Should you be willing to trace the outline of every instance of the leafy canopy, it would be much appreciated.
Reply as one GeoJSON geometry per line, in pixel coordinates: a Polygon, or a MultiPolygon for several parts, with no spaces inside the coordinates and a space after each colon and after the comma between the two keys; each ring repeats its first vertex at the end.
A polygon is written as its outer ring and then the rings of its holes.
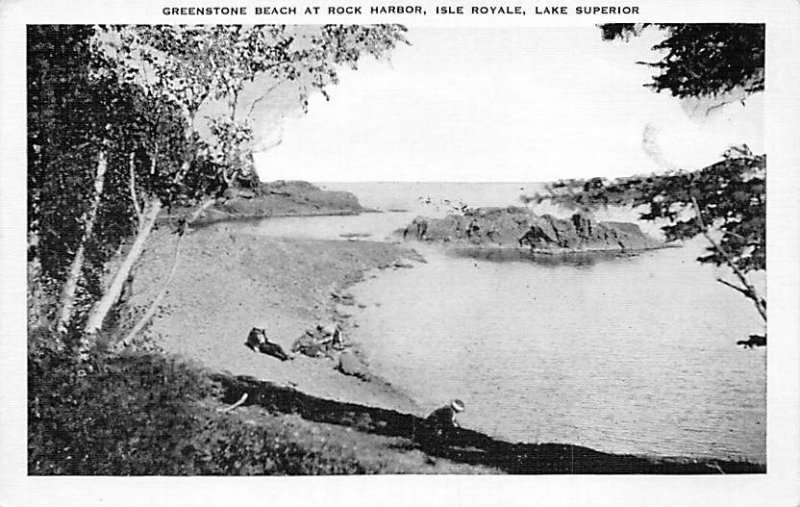
{"type": "Polygon", "coordinates": [[[603,40],[613,40],[618,38],[626,40],[632,35],[639,35],[642,30],[651,25],[665,31],[667,36],[663,41],[653,47],[655,51],[666,55],[658,62],[638,62],[660,71],[653,76],[653,82],[645,85],[657,91],[668,91],[678,98],[715,96],[740,89],[748,94],[764,91],[765,24],[607,24],[601,26],[603,40]]]}
{"type": "MultiPolygon", "coordinates": [[[[546,193],[528,200],[536,202],[547,201],[564,206],[589,209],[608,206],[642,207],[641,219],[651,221],[662,220],[666,222],[662,229],[668,241],[686,240],[701,234],[707,224],[715,224],[722,233],[719,245],[743,272],[766,269],[765,188],[766,156],[752,154],[744,148],[729,150],[720,162],[697,171],[677,171],[665,174],[619,178],[612,180],[597,178],[586,180],[562,180],[548,185],[546,193]],[[701,213],[696,214],[695,201],[701,213]]],[[[721,265],[727,262],[722,253],[712,246],[707,255],[699,258],[700,262],[721,265]]]]}
{"type": "Polygon", "coordinates": [[[405,40],[405,28],[399,25],[290,27],[279,25],[231,26],[137,26],[29,25],[27,35],[28,63],[28,206],[29,258],[40,262],[43,283],[57,293],[80,246],[85,246],[87,254],[78,295],[89,303],[103,294],[106,264],[140,228],[143,212],[149,205],[190,206],[222,194],[229,186],[257,178],[249,152],[254,130],[249,118],[254,106],[240,103],[244,86],[257,86],[262,75],[270,85],[257,100],[269,100],[274,87],[287,83],[296,85],[298,105],[305,111],[310,95],[338,82],[338,67],[355,67],[364,56],[383,57],[405,40]],[[95,196],[95,179],[100,158],[109,161],[94,228],[87,228],[95,196]],[[204,116],[204,108],[213,102],[224,106],[204,116]],[[86,230],[94,231],[86,242],[83,237],[86,230]]]}

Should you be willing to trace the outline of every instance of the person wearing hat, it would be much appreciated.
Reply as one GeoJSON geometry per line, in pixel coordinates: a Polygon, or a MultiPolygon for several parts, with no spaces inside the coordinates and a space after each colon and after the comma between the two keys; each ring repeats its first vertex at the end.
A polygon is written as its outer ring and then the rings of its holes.
{"type": "Polygon", "coordinates": [[[460,427],[456,419],[456,414],[464,411],[465,407],[464,403],[458,399],[454,399],[448,405],[439,408],[432,412],[425,420],[430,423],[436,428],[442,430],[456,428],[460,428],[460,427]]]}

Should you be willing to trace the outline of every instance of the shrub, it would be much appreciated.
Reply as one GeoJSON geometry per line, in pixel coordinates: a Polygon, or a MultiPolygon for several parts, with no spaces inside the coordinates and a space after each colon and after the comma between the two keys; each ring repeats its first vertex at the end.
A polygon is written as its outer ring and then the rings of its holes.
{"type": "Polygon", "coordinates": [[[116,357],[96,352],[87,363],[78,364],[68,355],[49,347],[43,336],[40,341],[32,344],[29,354],[29,381],[28,392],[29,414],[28,457],[30,475],[181,475],[324,474],[365,473],[354,457],[345,458],[307,449],[292,440],[281,424],[267,425],[249,424],[233,415],[215,411],[218,388],[200,368],[156,354],[138,352],[116,357]]]}

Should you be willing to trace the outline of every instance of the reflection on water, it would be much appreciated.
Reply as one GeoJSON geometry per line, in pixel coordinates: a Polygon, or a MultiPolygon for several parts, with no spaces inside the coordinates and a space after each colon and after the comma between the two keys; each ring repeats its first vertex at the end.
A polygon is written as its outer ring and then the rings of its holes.
{"type": "Polygon", "coordinates": [[[446,251],[449,256],[462,257],[493,262],[528,262],[543,266],[559,266],[566,265],[576,267],[590,267],[600,262],[611,262],[638,256],[640,253],[600,252],[592,252],[556,253],[552,254],[531,252],[530,249],[478,247],[456,247],[446,251]]]}
{"type": "MultiPolygon", "coordinates": [[[[747,459],[765,463],[766,350],[742,350],[735,342],[763,329],[757,313],[745,298],[714,280],[728,271],[695,262],[705,246],[701,238],[682,247],[633,254],[536,255],[524,250],[456,249],[445,252],[439,246],[412,243],[428,261],[411,269],[388,271],[353,288],[354,295],[366,308],[356,309],[352,338],[363,344],[376,371],[430,409],[455,396],[467,402],[467,411],[460,416],[463,425],[515,441],[572,443],[610,452],[747,459]]],[[[365,239],[385,239],[423,210],[414,207],[415,186],[360,185],[375,207],[385,194],[388,207],[405,207],[409,212],[362,215],[358,217],[323,217],[268,220],[251,228],[260,234],[342,240],[342,234],[371,235],[365,239]]],[[[510,204],[520,187],[508,186],[508,201],[495,204],[510,204]]],[[[453,188],[432,188],[446,196],[453,188]]],[[[480,194],[473,186],[455,188],[480,194]]],[[[503,189],[496,185],[493,196],[503,189]]]]}

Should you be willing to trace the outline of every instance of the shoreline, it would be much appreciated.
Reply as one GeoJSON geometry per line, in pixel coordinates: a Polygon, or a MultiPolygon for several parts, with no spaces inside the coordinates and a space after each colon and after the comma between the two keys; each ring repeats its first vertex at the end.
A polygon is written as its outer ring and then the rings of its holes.
{"type": "MultiPolygon", "coordinates": [[[[380,274],[384,269],[403,269],[414,266],[407,261],[423,261],[421,255],[404,244],[364,241],[300,239],[262,237],[238,232],[238,223],[227,223],[199,229],[187,237],[186,253],[199,253],[200,263],[189,261],[182,271],[195,271],[195,275],[177,282],[164,304],[202,330],[204,346],[215,345],[209,337],[228,334],[226,325],[214,314],[210,320],[218,320],[210,334],[203,317],[211,308],[195,306],[198,298],[186,295],[202,288],[218,285],[213,273],[222,274],[231,284],[242,283],[242,277],[232,275],[230,268],[237,262],[231,249],[240,250],[239,257],[250,258],[254,251],[283,252],[272,260],[281,259],[270,268],[283,271],[298,263],[311,273],[316,273],[322,264],[336,273],[320,285],[300,287],[293,283],[274,285],[260,283],[231,293],[222,300],[233,302],[246,297],[252,299],[257,296],[249,289],[257,289],[272,293],[272,315],[267,318],[259,317],[261,325],[266,323],[270,337],[288,350],[293,339],[316,322],[330,320],[343,323],[346,331],[357,325],[347,307],[362,304],[347,293],[354,285],[380,274]],[[310,291],[315,294],[316,308],[306,316],[288,315],[278,309],[277,301],[309,304],[308,300],[292,301],[296,296],[310,291]],[[346,259],[361,259],[343,269],[335,266],[346,259]],[[335,254],[336,259],[319,256],[327,251],[335,254]],[[187,307],[194,311],[187,314],[187,307]]],[[[165,315],[153,322],[154,333],[167,338],[165,353],[179,355],[207,366],[214,375],[228,377],[229,392],[225,395],[226,402],[233,403],[230,393],[241,382],[251,382],[251,391],[283,389],[322,404],[339,404],[351,411],[355,405],[363,412],[387,410],[420,420],[425,415],[416,401],[370,368],[371,383],[335,371],[335,361],[302,357],[285,363],[246,350],[243,343],[249,324],[239,326],[241,333],[209,350],[197,350],[184,339],[168,338],[169,333],[186,333],[173,316],[165,315]]],[[[749,462],[699,458],[656,456],[629,456],[624,459],[638,459],[661,463],[657,467],[691,465],[695,471],[653,473],[701,473],[696,470],[715,472],[704,463],[721,463],[730,471],[741,469],[758,472],[763,465],[749,462]]],[[[483,435],[491,441],[491,445],[524,446],[527,454],[535,448],[554,444],[513,443],[483,435]]],[[[350,350],[361,359],[370,355],[361,343],[350,342],[350,350]]],[[[170,250],[168,242],[160,246],[154,245],[151,254],[167,259],[170,250]]],[[[293,273],[301,278],[306,276],[302,271],[293,273]]]]}
{"type": "Polygon", "coordinates": [[[473,243],[468,241],[458,240],[445,242],[433,240],[408,239],[402,244],[413,244],[414,242],[429,245],[436,245],[447,251],[460,251],[514,252],[524,255],[541,255],[554,257],[561,256],[584,256],[616,254],[624,256],[630,254],[638,254],[646,252],[666,249],[683,248],[678,244],[662,244],[650,247],[621,249],[617,247],[575,249],[554,247],[550,248],[537,248],[521,247],[504,243],[473,243]]]}
{"type": "MultiPolygon", "coordinates": [[[[282,363],[268,356],[253,353],[243,345],[250,327],[265,327],[270,338],[288,351],[305,330],[327,322],[338,322],[346,332],[356,325],[346,307],[357,304],[347,292],[353,285],[386,269],[404,269],[413,261],[422,261],[418,253],[402,245],[374,241],[322,240],[262,237],[238,230],[245,220],[211,224],[196,229],[184,239],[182,264],[163,303],[166,311],[152,321],[150,332],[165,352],[199,362],[217,372],[228,372],[301,389],[309,394],[409,411],[419,415],[421,409],[409,396],[369,369],[370,383],[335,371],[338,361],[297,355],[295,360],[282,363]],[[216,296],[225,293],[222,301],[230,305],[221,309],[216,296]]],[[[150,295],[159,288],[160,273],[166,271],[171,252],[171,233],[156,236],[145,255],[149,256],[137,273],[131,306],[147,305],[150,295]]],[[[365,354],[361,344],[347,341],[347,350],[363,361],[365,354]]]]}
{"type": "MultiPolygon", "coordinates": [[[[375,241],[361,238],[313,239],[261,236],[245,230],[248,224],[271,218],[332,216],[351,216],[382,211],[368,209],[334,210],[316,206],[254,214],[213,212],[197,221],[184,239],[182,264],[163,303],[161,315],[154,319],[148,334],[155,337],[167,356],[176,356],[204,366],[225,388],[224,403],[234,403],[230,393],[239,392],[244,382],[251,393],[270,398],[281,392],[284,397],[308,399],[314,410],[300,407],[277,409],[285,417],[297,413],[312,426],[319,423],[331,423],[362,432],[364,439],[371,433],[385,434],[381,427],[364,427],[348,418],[342,421],[340,411],[371,414],[389,412],[420,423],[426,414],[410,395],[384,379],[363,360],[370,355],[361,343],[349,341],[348,350],[367,366],[370,382],[337,371],[337,360],[300,356],[286,363],[249,351],[243,344],[250,327],[265,327],[270,340],[279,343],[286,351],[305,330],[330,321],[339,322],[346,333],[359,325],[348,306],[363,306],[348,291],[359,282],[379,276],[383,270],[414,267],[409,261],[427,262],[414,248],[415,244],[436,246],[446,251],[470,251],[479,255],[508,254],[522,259],[536,255],[546,259],[636,255],[649,250],[680,247],[662,244],[655,248],[635,249],[540,251],[509,245],[490,245],[459,241],[375,241]],[[332,411],[320,420],[315,410],[326,406],[332,411]]],[[[508,452],[523,452],[526,465],[493,462],[485,457],[465,459],[462,451],[422,449],[425,454],[439,456],[462,466],[492,467],[509,473],[567,473],[552,464],[542,464],[540,454],[554,452],[553,460],[563,460],[554,446],[580,450],[589,462],[577,467],[587,473],[637,473],[628,466],[636,460],[649,473],[734,473],[763,473],[766,465],[742,460],[729,461],[710,458],[616,455],[563,444],[512,443],[465,429],[471,437],[493,448],[509,446],[508,452]],[[609,459],[607,472],[596,459],[601,454],[609,459]]],[[[147,259],[137,272],[131,306],[145,306],[157,290],[172,255],[173,234],[166,231],[155,234],[146,252],[147,259]]],[[[257,396],[239,410],[266,409],[273,413],[276,408],[257,396]]],[[[176,215],[160,218],[160,223],[170,223],[176,215]]],[[[416,438],[401,432],[391,438],[416,438]]]]}
{"type": "MultiPolygon", "coordinates": [[[[273,218],[344,216],[357,216],[363,213],[384,213],[379,210],[365,208],[359,211],[353,210],[324,210],[314,211],[310,210],[293,212],[285,212],[270,214],[259,213],[247,214],[224,214],[221,212],[216,212],[208,216],[203,215],[192,223],[192,228],[199,229],[213,225],[229,223],[231,224],[242,223],[250,223],[273,218]]],[[[183,218],[183,215],[177,214],[167,214],[157,218],[157,224],[161,225],[172,224],[183,218]]]]}

